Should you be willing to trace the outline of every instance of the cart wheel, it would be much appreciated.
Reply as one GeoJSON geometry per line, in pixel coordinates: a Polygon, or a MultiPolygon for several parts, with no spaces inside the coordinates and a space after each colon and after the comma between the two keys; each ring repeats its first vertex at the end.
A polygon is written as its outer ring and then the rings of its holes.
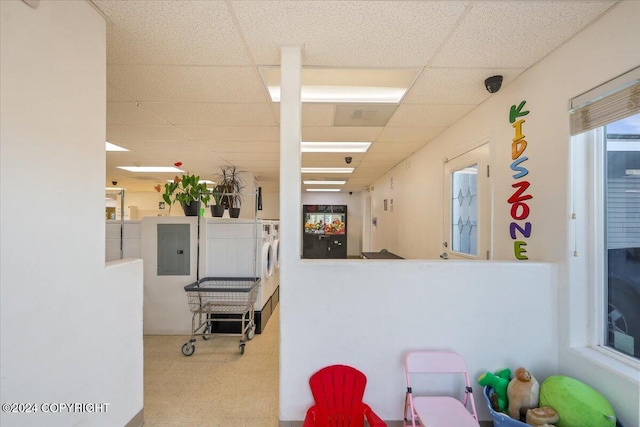
{"type": "Polygon", "coordinates": [[[247,340],[251,340],[254,338],[255,334],[256,325],[254,324],[252,324],[250,328],[248,330],[246,336],[247,340]]]}
{"type": "Polygon", "coordinates": [[[191,342],[187,342],[189,343],[185,343],[182,347],[182,354],[185,356],[191,356],[195,351],[195,345],[191,342]]]}
{"type": "Polygon", "coordinates": [[[203,333],[202,338],[203,340],[207,340],[210,338],[211,334],[211,325],[208,325],[205,329],[203,333]]]}
{"type": "Polygon", "coordinates": [[[240,354],[243,355],[245,351],[245,343],[241,343],[239,347],[240,351],[240,354]]]}

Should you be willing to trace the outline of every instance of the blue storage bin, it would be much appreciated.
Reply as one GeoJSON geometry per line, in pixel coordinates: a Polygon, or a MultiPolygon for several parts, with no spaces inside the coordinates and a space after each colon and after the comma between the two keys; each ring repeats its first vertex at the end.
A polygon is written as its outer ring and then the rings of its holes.
{"type": "MultiPolygon", "coordinates": [[[[489,412],[493,418],[494,427],[532,427],[527,424],[512,418],[506,414],[494,411],[491,404],[490,396],[492,388],[488,386],[484,386],[483,395],[485,399],[489,412]]],[[[624,427],[617,420],[616,422],[616,427],[624,427]]]]}
{"type": "Polygon", "coordinates": [[[494,427],[532,427],[527,424],[512,418],[506,414],[494,411],[491,404],[490,395],[492,391],[492,388],[488,386],[485,386],[483,392],[484,397],[487,404],[488,409],[493,419],[494,427]]]}

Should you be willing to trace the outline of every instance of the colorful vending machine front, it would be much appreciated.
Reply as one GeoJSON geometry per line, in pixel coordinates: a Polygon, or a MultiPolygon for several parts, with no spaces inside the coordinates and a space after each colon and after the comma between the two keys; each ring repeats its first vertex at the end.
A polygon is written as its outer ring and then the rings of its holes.
{"type": "Polygon", "coordinates": [[[314,259],[328,259],[347,258],[347,205],[303,205],[303,258],[314,259]]]}

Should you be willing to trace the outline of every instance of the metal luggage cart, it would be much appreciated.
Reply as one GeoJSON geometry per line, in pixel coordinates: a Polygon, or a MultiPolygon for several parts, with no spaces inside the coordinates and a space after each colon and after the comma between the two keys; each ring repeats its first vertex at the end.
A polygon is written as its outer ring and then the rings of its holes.
{"type": "Polygon", "coordinates": [[[228,278],[206,277],[184,287],[187,294],[189,307],[192,313],[192,335],[189,341],[182,346],[182,355],[191,356],[195,351],[195,336],[200,334],[205,341],[213,334],[213,322],[241,322],[241,338],[239,346],[240,353],[244,354],[246,340],[250,340],[255,336],[254,306],[256,299],[260,278],[228,278]],[[214,315],[239,315],[239,318],[221,318],[214,315]]]}

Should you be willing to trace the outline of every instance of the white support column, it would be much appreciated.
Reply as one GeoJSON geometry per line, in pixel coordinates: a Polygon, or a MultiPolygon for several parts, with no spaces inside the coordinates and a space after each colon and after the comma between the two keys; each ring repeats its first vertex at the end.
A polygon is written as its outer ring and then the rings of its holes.
{"type": "MultiPolygon", "coordinates": [[[[286,243],[281,246],[280,294],[281,348],[287,348],[292,337],[282,325],[288,322],[292,325],[300,319],[295,319],[295,303],[289,303],[288,292],[296,285],[297,267],[300,263],[301,249],[301,229],[302,225],[301,202],[301,154],[300,150],[301,136],[301,46],[288,46],[281,49],[281,90],[280,115],[280,241],[286,243]]],[[[283,380],[289,373],[288,362],[294,356],[281,351],[280,358],[280,387],[284,384],[283,380]]],[[[281,420],[285,406],[291,403],[280,402],[281,420]]],[[[281,394],[280,399],[286,398],[281,394]]]]}
{"type": "MultiPolygon", "coordinates": [[[[300,177],[301,159],[300,145],[301,139],[301,46],[289,46],[281,48],[281,91],[280,114],[280,227],[282,238],[287,244],[283,249],[281,261],[285,266],[294,260],[300,258],[300,252],[301,240],[300,236],[302,223],[301,214],[301,181],[300,177]]],[[[281,280],[286,282],[286,271],[281,280]]]]}

